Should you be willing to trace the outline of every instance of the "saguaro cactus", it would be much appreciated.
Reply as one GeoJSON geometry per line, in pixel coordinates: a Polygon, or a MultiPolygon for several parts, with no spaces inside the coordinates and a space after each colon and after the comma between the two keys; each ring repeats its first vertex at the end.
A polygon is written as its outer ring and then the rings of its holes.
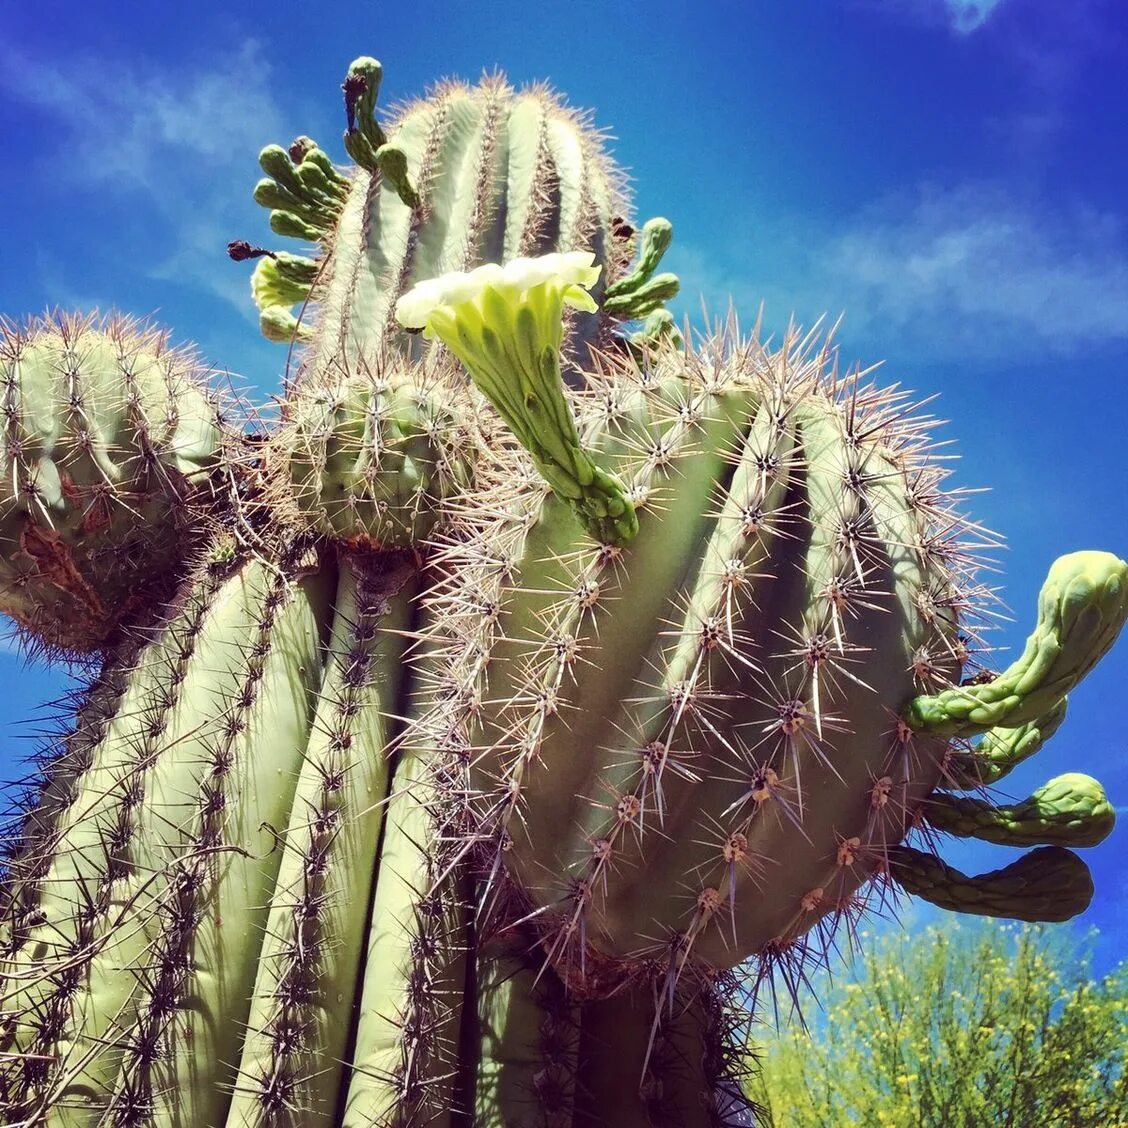
{"type": "Polygon", "coordinates": [[[841,373],[815,336],[789,338],[777,352],[731,331],[685,346],[663,308],[677,278],[656,273],[671,228],[654,219],[636,237],[599,135],[542,89],[444,86],[384,128],[375,117],[380,64],[361,58],[345,78],[347,172],[307,138],[264,150],[257,199],[271,210],[274,230],[320,244],[316,259],[232,243],[233,258],[258,258],[252,286],[268,335],[301,344],[280,425],[253,445],[229,429],[182,359],[133,327],[67,322],[9,331],[3,359],[6,475],[0,602],[31,636],[59,649],[101,648],[104,663],[9,833],[0,914],[0,1108],[17,1125],[441,1125],[746,1124],[733,1057],[745,1019],[736,964],[793,975],[874,897],[896,884],[954,909],[1062,920],[1088,903],[1089,871],[1068,846],[1095,846],[1111,828],[1112,810],[1095,780],[1060,776],[1021,804],[996,807],[979,794],[1047,740],[1064,716],[1066,694],[1111,645],[1128,611],[1128,566],[1107,552],[1075,553],[1052,566],[1027,651],[997,677],[973,669],[980,587],[923,420],[901,395],[841,373]],[[967,878],[902,840],[917,826],[1036,848],[999,873],[967,878]]]}

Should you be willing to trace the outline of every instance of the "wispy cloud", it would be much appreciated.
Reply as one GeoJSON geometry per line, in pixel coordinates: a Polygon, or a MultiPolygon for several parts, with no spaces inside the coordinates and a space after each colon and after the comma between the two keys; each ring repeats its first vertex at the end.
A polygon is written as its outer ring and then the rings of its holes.
{"type": "Polygon", "coordinates": [[[684,274],[684,291],[692,302],[700,292],[715,309],[730,291],[739,306],[755,308],[762,299],[773,322],[792,313],[807,323],[820,314],[846,312],[846,329],[851,335],[891,342],[938,360],[959,358],[973,350],[978,356],[1064,355],[1085,347],[1128,341],[1128,235],[1122,217],[1079,207],[1067,213],[1018,200],[999,186],[964,185],[950,189],[925,188],[912,198],[890,197],[832,229],[791,217],[763,225],[771,231],[770,259],[763,260],[751,232],[743,245],[747,260],[761,265],[757,277],[741,269],[735,260],[713,266],[697,256],[684,274]]]}
{"type": "Polygon", "coordinates": [[[958,40],[972,39],[974,33],[987,28],[982,38],[989,38],[990,66],[1007,88],[1006,105],[983,121],[995,144],[1025,160],[1033,175],[1071,125],[1074,97],[1094,64],[1105,65],[1128,47],[1122,0],[1086,0],[1080,3],[1063,3],[1059,0],[1024,0],[1020,3],[1003,0],[852,0],[855,6],[871,15],[899,20],[930,29],[944,30],[958,40]]]}
{"type": "Polygon", "coordinates": [[[961,35],[967,35],[979,29],[1003,6],[1005,0],[877,0],[864,6],[928,26],[944,26],[961,35]]]}
{"type": "Polygon", "coordinates": [[[0,85],[10,97],[53,113],[60,119],[60,150],[67,154],[63,167],[71,176],[92,182],[110,181],[122,186],[152,190],[162,181],[161,168],[170,153],[197,160],[212,168],[227,168],[279,126],[280,116],[269,88],[270,67],[257,42],[248,40],[230,54],[214,59],[211,70],[185,69],[179,74],[120,59],[80,58],[60,63],[27,57],[10,46],[0,45],[0,85]]]}
{"type": "Polygon", "coordinates": [[[212,60],[204,67],[185,66],[173,71],[135,60],[87,57],[52,61],[28,56],[0,43],[0,86],[11,99],[33,107],[55,119],[56,148],[43,154],[53,172],[75,184],[139,199],[161,219],[167,252],[146,267],[156,277],[178,276],[246,306],[245,282],[215,272],[216,252],[232,235],[233,203],[240,199],[239,185],[251,187],[256,172],[249,158],[267,139],[283,136],[282,115],[272,94],[270,65],[257,42],[250,40],[212,60]]]}
{"type": "Polygon", "coordinates": [[[984,24],[1001,4],[1003,0],[944,0],[952,28],[963,35],[976,30],[984,24]]]}

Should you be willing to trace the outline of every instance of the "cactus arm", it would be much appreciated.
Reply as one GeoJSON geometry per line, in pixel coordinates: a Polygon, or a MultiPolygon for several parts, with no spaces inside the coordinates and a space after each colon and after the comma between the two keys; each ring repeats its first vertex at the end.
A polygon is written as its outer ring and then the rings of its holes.
{"type": "Polygon", "coordinates": [[[1046,714],[1072,689],[1110,648],[1128,616],[1128,564],[1109,553],[1091,551],[1068,554],[1055,562],[1040,593],[1037,624],[1021,657],[992,682],[952,688],[939,694],[914,698],[904,717],[912,729],[944,736],[970,736],[1003,724],[1012,728],[1031,722],[1046,714]]]}
{"type": "Polygon", "coordinates": [[[895,847],[890,856],[890,875],[905,891],[950,911],[1035,922],[1061,922],[1072,918],[1087,909],[1093,894],[1092,878],[1086,863],[1071,851],[1059,846],[1050,845],[1036,848],[1002,869],[978,876],[968,876],[947,865],[934,856],[906,846],[895,847]]]}
{"type": "Polygon", "coordinates": [[[923,811],[928,821],[936,829],[961,837],[973,837],[984,841],[1013,846],[1056,845],[1074,847],[1092,847],[1105,839],[1115,824],[1115,812],[1099,782],[1083,773],[1066,773],[1051,780],[1017,805],[996,806],[986,800],[935,792],[923,811]]]}
{"type": "Polygon", "coordinates": [[[464,385],[434,366],[425,374],[412,367],[383,381],[362,376],[304,395],[271,444],[270,465],[280,504],[296,509],[295,518],[356,547],[410,546],[436,534],[446,500],[462,492],[472,476],[474,438],[472,431],[473,411],[464,385]]]}
{"type": "Polygon", "coordinates": [[[22,330],[0,322],[0,608],[40,641],[69,651],[91,651],[113,643],[126,619],[139,617],[173,593],[171,582],[186,552],[200,543],[209,476],[222,462],[224,441],[219,402],[202,384],[202,368],[190,353],[169,349],[164,336],[121,319],[56,318],[32,321],[22,330]]]}
{"type": "Polygon", "coordinates": [[[370,564],[343,561],[335,603],[332,633],[309,748],[303,762],[265,933],[238,1074],[226,1123],[229,1128],[299,1123],[305,1128],[333,1125],[350,1029],[341,1010],[353,998],[374,872],[373,855],[384,820],[389,765],[386,752],[403,676],[404,629],[408,628],[412,588],[407,560],[390,557],[370,564]]]}
{"type": "Polygon", "coordinates": [[[647,221],[642,228],[639,258],[632,270],[605,288],[605,299],[609,303],[637,292],[650,282],[662,258],[671,245],[673,234],[672,224],[663,217],[656,217],[647,221]]]}
{"type": "Polygon", "coordinates": [[[371,171],[377,167],[377,152],[388,140],[376,119],[375,110],[383,75],[382,64],[372,57],[360,57],[350,65],[342,87],[345,99],[347,127],[344,137],[345,148],[358,165],[371,171]]]}
{"type": "Polygon", "coordinates": [[[223,1013],[240,1013],[246,988],[237,979],[258,958],[254,914],[273,878],[272,841],[258,829],[288,807],[288,776],[276,777],[274,756],[243,754],[256,737],[302,748],[308,728],[309,687],[300,680],[317,674],[317,630],[309,623],[317,595],[297,585],[291,598],[266,582],[265,568],[253,564],[219,586],[209,577],[143,658],[133,696],[126,698],[83,782],[38,906],[45,921],[29,936],[30,955],[45,964],[69,962],[72,974],[36,987],[43,1000],[24,1000],[32,1034],[27,1053],[51,1052],[56,1064],[30,1085],[24,1099],[31,1105],[127,1109],[150,1098],[154,1071],[171,1070],[172,1099],[178,1098],[177,1056],[169,1050],[158,1065],[143,1047],[162,1043],[174,1026],[195,1036],[178,1044],[191,1062],[194,1046],[202,1046],[200,1100],[207,1100],[217,1084],[202,1081],[231,1051],[208,1057],[208,1044],[237,1036],[230,1023],[215,1023],[209,1004],[223,1013]],[[214,975],[218,943],[213,931],[224,917],[237,940],[223,958],[224,976],[214,975]],[[235,706],[236,685],[261,662],[253,701],[235,706]],[[255,635],[270,640],[266,654],[250,655],[232,641],[255,635]],[[138,1058],[115,1091],[119,1063],[138,1058]],[[188,913],[200,915],[195,929],[174,928],[188,913]],[[182,979],[179,960],[190,952],[194,971],[182,979]],[[72,904],[74,886],[88,890],[85,904],[72,904]],[[177,989],[168,993],[159,987],[163,977],[173,977],[177,989]],[[49,936],[55,957],[35,952],[49,936]],[[160,998],[159,1020],[148,1009],[154,994],[160,998]],[[119,970],[146,967],[136,978],[119,970]],[[78,868],[68,885],[63,871],[78,868]]]}
{"type": "Polygon", "coordinates": [[[966,790],[995,784],[1021,763],[1038,752],[1064,721],[1068,698],[1063,697],[1045,714],[1016,727],[998,726],[989,729],[978,744],[970,751],[956,751],[950,755],[946,764],[944,786],[966,790]]]}
{"type": "MultiPolygon", "coordinates": [[[[570,910],[573,878],[597,886],[601,878],[586,865],[595,858],[590,844],[604,837],[609,822],[620,839],[607,864],[630,868],[635,835],[638,819],[615,820],[616,800],[638,785],[645,811],[640,821],[657,826],[661,818],[663,781],[650,776],[640,780],[641,750],[661,734],[667,696],[652,684],[655,648],[638,634],[640,623],[662,618],[670,608],[669,592],[681,582],[708,533],[708,518],[695,501],[726,468],[747,427],[744,401],[740,396],[700,395],[687,400],[674,382],[654,388],[636,405],[625,395],[620,426],[594,442],[599,452],[646,502],[639,509],[639,533],[618,558],[585,541],[563,502],[530,487],[520,522],[530,527],[518,554],[522,564],[496,594],[507,613],[499,620],[483,696],[506,704],[507,722],[500,732],[493,724],[466,733],[472,744],[487,748],[478,782],[491,796],[490,828],[507,826],[520,847],[506,859],[514,864],[519,853],[522,878],[570,910]],[[659,717],[636,739],[624,704],[642,698],[644,710],[659,717]],[[514,815],[520,802],[536,803],[539,813],[532,825],[514,815]],[[594,759],[598,764],[598,790],[590,792],[594,759]],[[588,649],[603,656],[597,665],[583,660],[588,649]],[[584,843],[578,853],[562,846],[575,838],[584,843]],[[575,802],[559,802],[559,796],[572,794],[575,802]],[[611,750],[593,758],[590,749],[611,750]]],[[[572,942],[584,933],[579,903],[572,933],[561,931],[554,956],[567,966],[583,954],[572,942]]],[[[667,772],[666,789],[682,787],[677,764],[667,772]]],[[[469,547],[467,566],[481,550],[469,547]]]]}
{"type": "MultiPolygon", "coordinates": [[[[178,863],[156,912],[150,966],[133,995],[138,1019],[123,1039],[125,1050],[111,1107],[118,1123],[134,1124],[138,1110],[151,1108],[153,1127],[221,1123],[230,1099],[272,891],[282,856],[275,835],[287,820],[310,731],[321,670],[322,631],[335,585],[335,568],[286,552],[276,569],[252,561],[238,570],[232,581],[250,602],[254,621],[246,636],[227,632],[215,640],[224,657],[211,660],[212,677],[223,670],[210,695],[196,700],[208,719],[195,724],[205,748],[202,757],[172,756],[158,762],[151,792],[155,810],[163,812],[176,836],[165,849],[178,863]]],[[[153,842],[154,857],[161,858],[160,843],[153,842]]]]}

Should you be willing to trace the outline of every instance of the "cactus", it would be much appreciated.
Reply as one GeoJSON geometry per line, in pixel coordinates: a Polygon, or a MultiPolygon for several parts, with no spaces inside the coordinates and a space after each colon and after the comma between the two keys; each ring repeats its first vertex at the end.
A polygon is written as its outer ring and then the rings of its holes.
{"type": "Polygon", "coordinates": [[[206,374],[190,353],[169,348],[165,336],[119,318],[100,322],[63,317],[31,321],[24,327],[0,323],[0,375],[3,421],[0,445],[5,471],[0,487],[0,571],[4,611],[25,629],[28,639],[63,652],[90,651],[111,642],[123,624],[167,598],[205,521],[211,474],[223,465],[223,422],[220,402],[206,386],[206,374]]]}
{"type": "Polygon", "coordinates": [[[318,244],[318,258],[231,243],[232,258],[258,260],[251,283],[266,335],[300,345],[278,426],[253,444],[228,425],[186,358],[135,326],[61,321],[5,331],[2,607],[46,647],[99,653],[102,665],[9,835],[0,906],[0,1106],[17,1125],[460,1125],[745,1124],[735,1061],[747,1020],[736,965],[753,960],[752,988],[781,972],[789,989],[844,925],[899,886],[957,910],[1061,920],[1083,909],[1093,889],[1085,864],[1066,847],[1098,844],[1113,814],[1097,782],[1073,772],[1009,807],[952,792],[992,785],[1061,724],[1068,692],[1112,644],[1128,610],[1128,566],[1108,553],[1075,553],[1052,567],[1028,649],[1006,672],[965,678],[985,597],[923,420],[901,394],[837,371],[830,347],[794,333],[775,351],[728,328],[689,348],[663,306],[678,282],[657,270],[672,231],[653,219],[636,239],[599,134],[541,87],[518,94],[496,77],[473,88],[447,84],[384,127],[377,118],[380,64],[360,58],[345,79],[347,173],[308,138],[263,150],[256,199],[271,210],[274,231],[318,244]],[[903,841],[917,827],[1037,848],[997,874],[967,877],[903,841]]]}

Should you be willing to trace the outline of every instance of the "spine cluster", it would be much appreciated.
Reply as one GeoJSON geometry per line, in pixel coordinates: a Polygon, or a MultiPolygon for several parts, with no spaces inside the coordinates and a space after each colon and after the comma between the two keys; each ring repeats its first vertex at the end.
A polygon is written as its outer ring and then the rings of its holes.
{"type": "Polygon", "coordinates": [[[24,627],[31,644],[69,652],[95,650],[115,641],[121,623],[142,617],[170,595],[185,555],[206,530],[210,474],[221,464],[224,450],[223,419],[216,398],[205,386],[199,364],[191,355],[171,349],[162,335],[121,319],[98,322],[64,318],[30,322],[26,329],[0,324],[0,608],[24,627]]]}

